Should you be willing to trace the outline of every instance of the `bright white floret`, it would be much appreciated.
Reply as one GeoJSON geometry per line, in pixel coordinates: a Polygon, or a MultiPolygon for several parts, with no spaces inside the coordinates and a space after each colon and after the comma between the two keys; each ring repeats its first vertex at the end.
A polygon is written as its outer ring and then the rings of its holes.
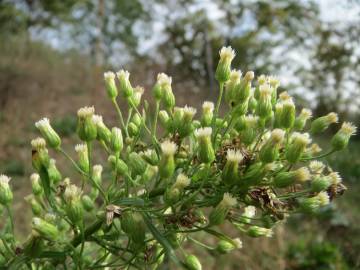
{"type": "Polygon", "coordinates": [[[320,161],[314,160],[316,161],[311,161],[309,165],[310,170],[314,173],[319,174],[321,174],[325,168],[325,164],[320,161]]]}
{"type": "Polygon", "coordinates": [[[260,94],[261,97],[270,97],[272,93],[272,89],[269,84],[265,83],[266,84],[263,84],[259,86],[260,94]]]}
{"type": "Polygon", "coordinates": [[[292,137],[293,142],[295,142],[299,143],[303,145],[308,145],[311,141],[310,135],[308,133],[304,133],[294,132],[291,137],[292,137]]]}
{"type": "Polygon", "coordinates": [[[345,134],[349,136],[355,135],[357,130],[356,126],[349,122],[344,122],[341,127],[341,131],[345,134]]]}
{"type": "Polygon", "coordinates": [[[73,185],[70,185],[66,188],[64,193],[64,197],[67,202],[70,202],[74,200],[79,198],[81,194],[81,192],[79,188],[75,185],[71,184],[73,185]]]}
{"type": "Polygon", "coordinates": [[[99,115],[93,115],[92,119],[94,124],[98,126],[103,124],[103,117],[99,115]]]}
{"type": "Polygon", "coordinates": [[[45,129],[50,127],[50,120],[48,118],[44,118],[40,120],[35,123],[36,128],[40,128],[38,129],[42,128],[45,129]]]}
{"type": "Polygon", "coordinates": [[[175,187],[179,189],[183,189],[188,186],[189,186],[191,181],[186,175],[181,173],[181,174],[178,175],[175,183],[175,187]]]}
{"type": "Polygon", "coordinates": [[[238,163],[242,161],[243,160],[243,156],[240,150],[230,149],[227,152],[227,161],[235,163],[238,163]]]}
{"type": "Polygon", "coordinates": [[[87,152],[87,145],[85,144],[77,144],[75,147],[75,151],[78,153],[82,153],[87,152]]]}
{"type": "Polygon", "coordinates": [[[243,215],[244,217],[251,218],[255,216],[256,212],[256,208],[253,206],[248,206],[246,207],[245,207],[243,215]]]}
{"type": "Polygon", "coordinates": [[[301,167],[303,168],[300,168],[295,171],[296,173],[296,180],[300,182],[304,182],[309,180],[311,177],[310,171],[305,167],[301,167]]]}
{"type": "Polygon", "coordinates": [[[337,172],[331,172],[328,176],[329,179],[331,184],[336,185],[340,184],[342,181],[342,179],[339,173],[337,172]]]}
{"type": "Polygon", "coordinates": [[[161,149],[163,154],[169,156],[171,156],[175,154],[177,150],[177,145],[175,143],[168,140],[167,140],[162,143],[161,144],[161,149]]]}
{"type": "Polygon", "coordinates": [[[39,183],[40,178],[39,174],[35,173],[33,173],[32,175],[31,173],[30,180],[32,183],[33,184],[39,183]]]}
{"type": "Polygon", "coordinates": [[[12,178],[10,178],[7,176],[3,174],[1,175],[0,176],[0,186],[5,187],[9,187],[9,184],[8,184],[11,179],[12,178]]]}
{"type": "Polygon", "coordinates": [[[220,54],[220,58],[221,60],[232,61],[234,59],[235,55],[235,51],[229,46],[227,47],[222,47],[222,48],[219,53],[220,54]]]}
{"type": "Polygon", "coordinates": [[[106,72],[104,73],[104,77],[105,81],[109,81],[110,82],[114,80],[115,78],[115,73],[111,71],[106,72]]]}
{"type": "Polygon", "coordinates": [[[159,75],[158,73],[157,79],[157,83],[161,86],[170,86],[172,82],[172,78],[168,76],[168,75],[164,73],[160,73],[159,75]]]}
{"type": "Polygon", "coordinates": [[[96,175],[101,175],[101,174],[103,170],[103,166],[98,164],[99,165],[94,165],[93,168],[93,173],[96,175]]]}
{"type": "Polygon", "coordinates": [[[83,118],[92,117],[93,116],[95,112],[95,108],[92,106],[85,106],[87,107],[80,108],[77,113],[77,114],[79,118],[83,118]]]}
{"type": "Polygon", "coordinates": [[[320,206],[324,206],[329,204],[330,200],[328,193],[325,191],[323,191],[319,193],[316,197],[318,201],[320,206]]]}
{"type": "Polygon", "coordinates": [[[233,244],[234,242],[235,246],[237,249],[241,249],[243,246],[243,244],[240,238],[237,238],[233,239],[233,244]]]}
{"type": "Polygon", "coordinates": [[[46,147],[46,143],[45,139],[44,139],[40,137],[39,137],[35,139],[34,138],[31,142],[31,145],[33,149],[42,149],[46,147]]]}
{"type": "Polygon", "coordinates": [[[194,133],[197,138],[206,137],[210,137],[212,133],[212,128],[210,127],[204,127],[206,128],[202,128],[196,129],[194,133]]]}
{"type": "Polygon", "coordinates": [[[310,119],[312,116],[312,111],[308,109],[304,108],[303,108],[299,116],[300,117],[306,120],[310,119]]]}
{"type": "Polygon", "coordinates": [[[271,133],[271,140],[275,142],[276,143],[281,143],[283,140],[285,135],[285,131],[281,129],[274,129],[271,133]]]}
{"type": "Polygon", "coordinates": [[[198,111],[194,108],[186,105],[183,109],[185,115],[186,115],[192,118],[196,113],[198,111]]]}
{"type": "Polygon", "coordinates": [[[205,101],[202,106],[202,108],[205,114],[206,113],[212,113],[214,109],[214,104],[213,102],[205,101]]]}
{"type": "Polygon", "coordinates": [[[337,123],[338,121],[338,114],[333,112],[332,112],[330,113],[326,116],[326,117],[330,124],[331,123],[337,123]]]}
{"type": "Polygon", "coordinates": [[[117,76],[119,80],[126,79],[124,80],[129,80],[130,75],[129,71],[126,71],[122,69],[120,70],[116,73],[116,77],[117,76]]]}
{"type": "Polygon", "coordinates": [[[242,77],[242,72],[239,70],[232,70],[230,74],[230,78],[229,81],[234,84],[237,83],[241,82],[240,81],[241,75],[242,77]]]}
{"type": "Polygon", "coordinates": [[[236,205],[237,203],[236,197],[235,199],[230,193],[224,193],[223,198],[221,203],[225,205],[224,206],[228,207],[232,207],[236,205]]]}

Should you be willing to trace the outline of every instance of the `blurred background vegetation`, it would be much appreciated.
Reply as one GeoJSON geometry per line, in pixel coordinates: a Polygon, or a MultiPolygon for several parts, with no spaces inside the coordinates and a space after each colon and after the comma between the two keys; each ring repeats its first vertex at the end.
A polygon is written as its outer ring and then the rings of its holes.
{"type": "MultiPolygon", "coordinates": [[[[282,82],[281,91],[286,91],[295,96],[300,107],[310,107],[317,116],[336,110],[340,115],[341,120],[350,120],[360,126],[360,1],[356,0],[287,0],[260,1],[246,0],[0,0],[0,171],[11,176],[16,195],[17,231],[22,236],[30,229],[25,225],[31,214],[25,206],[24,196],[30,192],[28,176],[31,172],[29,140],[36,134],[32,123],[44,115],[50,117],[55,128],[65,139],[64,145],[75,144],[76,111],[81,106],[94,104],[99,112],[115,125],[116,117],[104,92],[102,74],[106,69],[116,70],[122,68],[130,70],[133,81],[149,90],[154,82],[157,73],[164,71],[173,77],[175,91],[179,105],[187,104],[199,107],[204,99],[215,100],[217,91],[214,75],[219,49],[224,45],[230,45],[238,52],[234,66],[244,71],[253,69],[257,75],[269,73],[278,76],[282,82]]],[[[210,257],[202,249],[194,251],[203,258],[204,269],[360,269],[360,142],[358,137],[351,142],[349,149],[325,161],[341,173],[349,190],[333,205],[325,209],[317,216],[297,216],[278,228],[274,237],[270,239],[244,239],[244,248],[236,253],[222,257],[210,257]]],[[[326,144],[328,137],[318,138],[321,144],[326,144]]],[[[60,166],[66,171],[66,164],[59,160],[60,166]]]]}

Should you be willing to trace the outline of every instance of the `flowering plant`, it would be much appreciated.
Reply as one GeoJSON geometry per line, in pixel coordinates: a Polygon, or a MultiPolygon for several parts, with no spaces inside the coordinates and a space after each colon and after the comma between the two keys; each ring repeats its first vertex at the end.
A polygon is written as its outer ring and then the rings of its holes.
{"type": "Polygon", "coordinates": [[[294,213],[302,212],[313,213],[339,195],[346,189],[339,174],[318,160],[344,148],[357,129],[350,123],[344,123],[333,137],[328,151],[322,151],[318,145],[312,142],[311,135],[323,132],[339,119],[334,112],[310,122],[311,110],[303,109],[297,114],[293,98],[285,92],[278,95],[279,82],[276,78],[260,75],[254,84],[254,73],[250,71],[243,75],[239,70],[231,70],[231,63],[236,53],[229,47],[220,50],[220,59],[215,76],[221,89],[216,104],[204,101],[199,119],[195,117],[196,109],[191,107],[176,107],[171,78],[163,73],[159,74],[152,91],[154,99],[154,110],[150,110],[146,100],[141,108],[143,88],[132,86],[128,71],[106,72],[104,76],[107,93],[119,116],[120,126],[110,129],[92,107],[81,108],[78,112],[77,134],[82,143],[75,146],[77,158],[73,158],[63,150],[61,139],[46,117],[35,124],[42,136],[32,141],[32,163],[35,173],[31,175],[32,193],[26,198],[33,212],[32,231],[25,243],[19,243],[15,237],[11,206],[13,198],[8,176],[0,175],[0,203],[8,212],[7,224],[0,235],[0,265],[13,269],[84,269],[112,268],[155,269],[168,257],[177,265],[196,270],[202,268],[199,259],[181,248],[187,240],[219,254],[242,248],[240,237],[233,238],[222,232],[219,226],[226,222],[233,225],[241,233],[254,237],[270,237],[274,226],[294,213]],[[70,178],[64,178],[57,168],[55,159],[51,158],[48,148],[52,149],[54,154],[64,155],[79,175],[80,181],[71,182],[70,178]],[[214,236],[219,240],[216,246],[209,246],[192,236],[201,231],[214,236]],[[127,121],[117,102],[119,93],[128,104],[127,121]],[[108,157],[102,164],[94,164],[94,154],[104,150],[108,157]],[[223,98],[228,108],[224,114],[219,113],[223,98]],[[103,165],[112,174],[103,174],[103,165]]]}

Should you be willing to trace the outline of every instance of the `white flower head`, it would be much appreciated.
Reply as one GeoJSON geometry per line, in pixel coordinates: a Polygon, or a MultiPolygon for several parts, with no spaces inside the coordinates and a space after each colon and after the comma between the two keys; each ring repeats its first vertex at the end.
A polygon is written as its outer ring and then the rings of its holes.
{"type": "Polygon", "coordinates": [[[311,177],[311,175],[309,171],[306,167],[302,167],[298,169],[295,172],[296,175],[295,176],[297,181],[302,182],[308,181],[311,177]]]}
{"type": "Polygon", "coordinates": [[[316,194],[316,197],[318,201],[320,206],[324,206],[329,204],[330,200],[328,193],[325,191],[320,192],[317,196],[316,194]]]}
{"type": "Polygon", "coordinates": [[[40,129],[44,129],[51,128],[50,124],[50,120],[48,118],[44,118],[40,120],[35,123],[35,127],[40,129]]]}
{"type": "Polygon", "coordinates": [[[189,186],[191,181],[184,173],[183,175],[182,173],[177,176],[175,184],[174,183],[175,188],[177,188],[181,190],[188,186],[188,184],[189,186]]]}
{"type": "Polygon", "coordinates": [[[235,51],[229,46],[227,47],[222,47],[222,48],[219,53],[220,57],[221,60],[226,61],[232,61],[234,59],[235,55],[235,51]]]}
{"type": "Polygon", "coordinates": [[[212,128],[210,127],[207,127],[203,128],[199,128],[195,130],[194,135],[198,138],[206,137],[210,137],[212,133],[212,128]]]}
{"type": "Polygon", "coordinates": [[[115,73],[111,71],[106,72],[104,73],[104,77],[105,81],[112,82],[113,82],[113,81],[115,78],[115,73]]]}
{"type": "Polygon", "coordinates": [[[312,116],[312,111],[308,109],[304,108],[301,110],[301,112],[299,116],[304,119],[307,120],[311,118],[312,116]]]}
{"type": "Polygon", "coordinates": [[[280,100],[283,102],[287,100],[291,100],[293,98],[288,94],[289,93],[285,91],[283,92],[279,95],[280,100]]]}
{"type": "Polygon", "coordinates": [[[322,150],[318,144],[314,143],[313,143],[310,148],[310,152],[311,150],[312,154],[316,154],[322,151],[322,150]]]}
{"type": "Polygon", "coordinates": [[[243,156],[240,150],[230,149],[227,152],[227,161],[234,163],[238,163],[242,161],[243,160],[243,156]]]}
{"type": "Polygon", "coordinates": [[[232,207],[236,205],[237,203],[236,197],[235,199],[230,193],[224,193],[223,198],[221,202],[224,206],[228,207],[232,207]]]}
{"type": "Polygon", "coordinates": [[[271,133],[271,140],[276,143],[281,143],[283,140],[285,135],[285,131],[281,129],[274,129],[271,133]]]}
{"type": "Polygon", "coordinates": [[[186,104],[184,108],[183,107],[184,115],[190,117],[188,118],[193,118],[196,113],[197,110],[195,108],[187,106],[186,104]]]}
{"type": "Polygon", "coordinates": [[[80,198],[81,194],[81,190],[75,185],[71,184],[72,185],[67,186],[64,193],[64,197],[67,202],[70,202],[80,198]]]}
{"type": "Polygon", "coordinates": [[[356,134],[356,130],[357,130],[356,126],[349,122],[344,122],[341,127],[341,131],[345,134],[349,136],[355,135],[356,134]]]}
{"type": "Polygon", "coordinates": [[[234,242],[235,246],[237,249],[241,249],[243,246],[243,244],[240,238],[237,238],[233,239],[233,244],[234,242]]]}
{"type": "Polygon", "coordinates": [[[234,84],[239,83],[242,75],[242,72],[239,70],[232,70],[230,74],[230,77],[229,82],[233,83],[234,84]]]}
{"type": "Polygon", "coordinates": [[[214,109],[214,104],[213,102],[205,101],[202,105],[203,112],[206,114],[207,113],[213,113],[214,109]]]}
{"type": "Polygon", "coordinates": [[[254,79],[254,75],[255,76],[253,71],[248,71],[244,76],[244,80],[246,81],[250,81],[254,79]]]}
{"type": "Polygon", "coordinates": [[[8,188],[9,186],[9,181],[12,179],[7,176],[3,174],[1,174],[0,177],[0,186],[3,187],[8,188]]]}
{"type": "Polygon", "coordinates": [[[77,144],[75,147],[75,151],[78,153],[87,153],[87,145],[85,144],[77,144]]]}
{"type": "Polygon", "coordinates": [[[94,115],[95,111],[95,110],[94,106],[86,106],[84,107],[79,109],[77,113],[77,114],[79,118],[83,118],[92,117],[94,115]]]}
{"type": "Polygon", "coordinates": [[[36,184],[39,183],[40,179],[40,178],[39,174],[35,173],[33,173],[32,175],[31,173],[30,180],[32,183],[32,184],[36,184]]]}
{"type": "Polygon", "coordinates": [[[265,84],[267,81],[267,77],[263,74],[261,75],[257,78],[257,80],[259,85],[265,84]]]}
{"type": "Polygon", "coordinates": [[[311,143],[311,139],[309,134],[308,133],[304,133],[294,132],[291,137],[293,142],[299,143],[306,146],[307,145],[310,143],[311,143]]]}
{"type": "Polygon", "coordinates": [[[45,149],[46,145],[46,143],[45,139],[44,139],[40,137],[39,137],[35,139],[34,138],[31,142],[31,145],[33,149],[45,149]]]}
{"type": "Polygon", "coordinates": [[[312,172],[317,174],[321,174],[325,168],[325,164],[320,161],[316,160],[310,162],[309,167],[312,172]]]}
{"type": "Polygon", "coordinates": [[[157,76],[157,83],[162,87],[167,86],[171,86],[172,82],[172,78],[167,75],[168,74],[163,73],[159,73],[157,76]]]}
{"type": "Polygon", "coordinates": [[[272,91],[272,89],[269,84],[266,83],[259,86],[260,93],[260,96],[265,98],[267,97],[271,97],[272,91]]]}
{"type": "Polygon", "coordinates": [[[338,114],[333,112],[329,113],[327,116],[326,114],[326,119],[327,119],[329,123],[337,123],[338,121],[338,114]]]}
{"type": "Polygon", "coordinates": [[[244,211],[243,216],[249,218],[253,218],[255,216],[256,212],[256,208],[253,206],[248,206],[244,208],[244,211]]]}
{"type": "Polygon", "coordinates": [[[95,115],[95,113],[92,117],[92,119],[93,123],[97,126],[100,126],[104,124],[103,121],[103,117],[100,115],[95,115]]]}
{"type": "Polygon", "coordinates": [[[126,71],[122,69],[120,70],[116,73],[116,77],[117,76],[119,80],[126,79],[124,80],[129,80],[130,75],[129,71],[126,71]]]}
{"type": "Polygon", "coordinates": [[[173,142],[169,140],[167,140],[162,143],[161,144],[161,149],[163,154],[167,156],[171,156],[175,154],[177,150],[177,145],[173,142]]]}
{"type": "Polygon", "coordinates": [[[99,165],[94,165],[93,168],[93,173],[97,175],[101,175],[101,174],[103,170],[103,166],[98,164],[99,165]]]}
{"type": "Polygon", "coordinates": [[[337,172],[332,172],[327,176],[329,179],[331,184],[333,185],[337,185],[341,183],[342,181],[342,179],[339,173],[337,172]]]}
{"type": "Polygon", "coordinates": [[[269,83],[271,86],[271,87],[275,88],[275,89],[279,87],[280,83],[280,80],[274,76],[270,76],[267,78],[269,83]]]}

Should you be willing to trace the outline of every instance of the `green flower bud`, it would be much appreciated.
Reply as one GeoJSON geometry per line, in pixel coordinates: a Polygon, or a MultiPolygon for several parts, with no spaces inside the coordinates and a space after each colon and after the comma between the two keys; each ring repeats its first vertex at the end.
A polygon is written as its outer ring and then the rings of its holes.
{"type": "Polygon", "coordinates": [[[99,185],[101,184],[102,180],[102,175],[103,169],[102,165],[95,165],[93,166],[92,175],[92,180],[99,185]]]}
{"type": "Polygon", "coordinates": [[[311,141],[310,137],[309,139],[309,134],[305,133],[303,134],[296,132],[294,132],[291,137],[291,139],[286,152],[286,158],[289,162],[293,164],[299,161],[306,147],[311,141]]]}
{"type": "Polygon", "coordinates": [[[246,145],[250,145],[255,139],[258,133],[257,131],[259,119],[257,116],[256,116],[249,115],[245,117],[245,122],[244,124],[245,128],[240,130],[240,138],[242,142],[246,145]]]}
{"type": "Polygon", "coordinates": [[[30,178],[32,186],[32,191],[35,196],[41,196],[43,193],[43,189],[40,182],[40,178],[39,174],[35,173],[31,175],[30,178]]]}
{"type": "Polygon", "coordinates": [[[219,55],[220,53],[220,59],[217,68],[216,67],[215,77],[220,83],[224,83],[229,80],[231,72],[231,63],[235,56],[235,53],[233,49],[229,46],[230,47],[224,47],[220,50],[219,55]]]}
{"type": "Polygon", "coordinates": [[[162,153],[159,168],[160,176],[163,178],[168,178],[172,176],[175,170],[175,163],[174,156],[177,150],[177,146],[174,142],[168,141],[166,141],[161,144],[161,147],[162,153]]]}
{"type": "Polygon", "coordinates": [[[348,144],[351,136],[355,135],[356,133],[356,128],[353,124],[348,122],[344,122],[342,125],[341,129],[334,135],[331,141],[331,143],[333,150],[338,151],[343,150],[348,144]]]}
{"type": "MultiPolygon", "coordinates": [[[[34,258],[39,256],[40,255],[44,248],[44,242],[42,238],[37,235],[38,233],[35,232],[28,238],[24,244],[24,251],[23,249],[24,254],[25,254],[34,258]]],[[[1,264],[0,262],[0,266],[2,266],[1,264]]]]}
{"type": "Polygon", "coordinates": [[[257,105],[257,101],[254,97],[250,97],[248,103],[248,110],[253,113],[256,111],[257,105]]]}
{"type": "Polygon", "coordinates": [[[117,97],[118,93],[118,92],[115,81],[115,73],[114,73],[110,71],[104,73],[104,77],[107,94],[110,99],[114,99],[117,97]]]}
{"type": "Polygon", "coordinates": [[[108,145],[110,144],[111,138],[111,132],[108,127],[104,124],[102,116],[98,115],[93,115],[93,119],[92,117],[93,122],[96,126],[97,130],[97,139],[104,142],[108,145]]]}
{"type": "Polygon", "coordinates": [[[9,185],[10,178],[8,176],[4,175],[0,175],[0,204],[7,206],[11,203],[13,199],[13,195],[9,185]]]}
{"type": "Polygon", "coordinates": [[[170,206],[171,205],[175,204],[178,200],[179,201],[181,193],[179,189],[177,188],[172,187],[167,189],[164,194],[164,200],[166,204],[170,206]]]}
{"type": "Polygon", "coordinates": [[[269,117],[271,115],[272,109],[271,97],[273,89],[267,84],[265,84],[260,86],[260,97],[258,103],[257,109],[257,113],[260,118],[265,119],[269,117]]]}
{"type": "MultiPolygon", "coordinates": [[[[133,94],[130,98],[131,101],[133,106],[138,107],[140,105],[142,96],[144,92],[144,88],[140,86],[138,86],[134,88],[134,90],[133,94]]],[[[129,105],[131,106],[131,102],[129,105]]]]}
{"type": "Polygon", "coordinates": [[[231,208],[236,205],[237,201],[236,199],[232,197],[229,193],[225,193],[222,200],[212,211],[209,216],[209,221],[211,225],[219,225],[223,223],[227,216],[231,208]]]}
{"type": "Polygon", "coordinates": [[[321,176],[317,176],[319,177],[315,177],[311,182],[311,191],[314,192],[318,192],[326,190],[331,184],[330,179],[327,178],[329,177],[321,176]]]}
{"type": "Polygon", "coordinates": [[[75,147],[75,151],[77,152],[78,156],[78,165],[81,169],[83,171],[87,173],[89,173],[89,164],[88,153],[88,149],[86,144],[77,144],[75,147]]]}
{"type": "Polygon", "coordinates": [[[164,88],[162,99],[162,101],[166,109],[171,110],[175,105],[175,97],[173,93],[171,88],[169,86],[168,88],[164,88]]]}
{"type": "Polygon", "coordinates": [[[282,128],[288,129],[292,128],[294,125],[295,119],[295,115],[296,111],[295,110],[295,106],[291,98],[288,100],[283,102],[283,107],[282,112],[280,118],[280,124],[282,128]]]}
{"type": "Polygon", "coordinates": [[[329,204],[330,200],[329,196],[326,191],[319,192],[316,196],[308,198],[303,198],[299,199],[299,203],[300,207],[301,210],[307,213],[313,213],[315,212],[321,207],[329,204]]]}
{"type": "Polygon", "coordinates": [[[159,170],[157,166],[153,166],[149,165],[146,168],[146,169],[142,176],[142,180],[141,183],[144,184],[145,184],[151,181],[157,175],[159,170]]]}
{"type": "Polygon", "coordinates": [[[195,135],[197,139],[198,145],[198,159],[203,163],[211,163],[213,162],[215,158],[215,154],[211,141],[212,128],[208,127],[204,127],[206,128],[202,128],[195,130],[195,135]]]}
{"type": "Polygon", "coordinates": [[[311,110],[303,108],[299,116],[296,119],[294,125],[294,129],[299,131],[303,130],[305,126],[307,121],[312,117],[312,113],[311,110]]]}
{"type": "Polygon", "coordinates": [[[96,139],[97,135],[97,127],[94,121],[93,120],[93,116],[95,111],[94,107],[83,107],[78,110],[77,114],[78,116],[77,133],[79,137],[82,141],[91,141],[96,139]]]}
{"type": "Polygon", "coordinates": [[[39,172],[43,167],[48,168],[49,167],[50,159],[48,154],[48,150],[46,148],[46,141],[42,138],[37,138],[31,141],[32,149],[32,164],[34,169],[39,172]]]}
{"type": "Polygon", "coordinates": [[[122,214],[121,219],[121,227],[124,232],[136,243],[143,243],[145,239],[146,226],[140,213],[129,211],[127,211],[122,214]]]}
{"type": "Polygon", "coordinates": [[[167,112],[163,110],[162,109],[159,113],[159,120],[162,126],[166,129],[168,129],[169,128],[170,118],[167,112]]]}
{"type": "Polygon", "coordinates": [[[160,101],[163,97],[163,93],[165,88],[171,88],[172,78],[167,75],[163,73],[159,73],[157,77],[157,81],[154,87],[153,88],[153,95],[155,99],[155,100],[160,101]]]}
{"type": "Polygon", "coordinates": [[[338,121],[338,116],[337,114],[332,112],[325,116],[320,117],[314,120],[311,124],[311,133],[314,134],[320,133],[324,131],[328,128],[330,124],[339,122],[338,121]]]}
{"type": "Polygon", "coordinates": [[[139,134],[140,130],[139,130],[138,126],[137,126],[132,122],[130,122],[128,126],[128,132],[130,137],[135,137],[139,134]]]}
{"type": "Polygon", "coordinates": [[[52,159],[50,159],[50,162],[48,170],[48,175],[51,182],[52,183],[56,185],[57,184],[61,181],[62,177],[62,176],[59,170],[57,169],[56,164],[56,160],[52,159]]]}
{"type": "Polygon", "coordinates": [[[262,180],[263,177],[265,172],[264,164],[260,163],[262,162],[258,162],[251,165],[250,166],[244,175],[242,179],[246,184],[255,184],[262,180]]]}
{"type": "Polygon", "coordinates": [[[120,90],[125,98],[129,98],[133,96],[133,92],[134,92],[133,88],[131,85],[129,78],[130,74],[128,71],[121,70],[117,72],[116,75],[120,83],[120,90]]]}
{"type": "Polygon", "coordinates": [[[283,103],[277,103],[275,106],[274,118],[274,122],[273,124],[274,128],[280,128],[281,126],[281,121],[283,109],[283,103]]]}
{"type": "Polygon", "coordinates": [[[45,139],[48,145],[52,148],[59,148],[61,144],[61,140],[59,136],[53,128],[51,127],[50,122],[48,118],[44,118],[35,123],[36,128],[40,131],[41,134],[45,139]]]}
{"type": "Polygon", "coordinates": [[[274,232],[270,229],[265,228],[253,225],[254,226],[249,227],[249,229],[247,231],[247,235],[249,235],[251,237],[264,237],[262,236],[268,237],[272,237],[273,233],[274,232]]]}
{"type": "Polygon", "coordinates": [[[174,107],[173,119],[172,124],[172,128],[175,130],[179,130],[184,121],[184,108],[178,107],[174,107]]]}
{"type": "Polygon", "coordinates": [[[83,219],[83,206],[81,200],[81,191],[74,185],[70,185],[68,186],[67,186],[64,193],[64,197],[66,204],[65,210],[68,217],[74,224],[79,225],[80,225],[83,219]]]}
{"type": "Polygon", "coordinates": [[[93,199],[91,199],[88,195],[84,195],[83,197],[82,195],[81,201],[82,199],[82,204],[84,209],[89,212],[93,210],[95,207],[93,199]]]}
{"type": "Polygon", "coordinates": [[[261,162],[266,163],[270,163],[274,161],[278,158],[279,152],[279,146],[282,142],[284,138],[285,133],[283,130],[279,129],[274,129],[271,133],[271,135],[267,142],[261,147],[259,154],[259,158],[261,162]]]}
{"type": "Polygon", "coordinates": [[[145,172],[147,165],[145,161],[143,160],[139,154],[135,152],[131,152],[128,158],[129,165],[132,171],[133,175],[141,175],[145,172]]]}
{"type": "Polygon", "coordinates": [[[251,81],[253,80],[254,76],[254,72],[250,71],[248,71],[245,75],[244,77],[239,84],[235,87],[234,92],[234,97],[236,104],[243,103],[249,99],[251,92],[251,81]]]}
{"type": "Polygon", "coordinates": [[[216,248],[217,251],[222,254],[226,254],[229,253],[235,249],[239,249],[242,248],[242,241],[238,238],[235,239],[234,238],[232,242],[225,240],[220,240],[216,248]]]}
{"type": "Polygon", "coordinates": [[[47,222],[40,218],[36,217],[32,219],[32,229],[42,237],[50,241],[55,241],[57,240],[59,236],[59,232],[57,228],[53,225],[47,222]]]}
{"type": "Polygon", "coordinates": [[[187,255],[184,262],[187,268],[187,269],[192,270],[202,270],[202,266],[200,262],[196,256],[194,255],[187,255]]]}
{"type": "Polygon", "coordinates": [[[34,216],[40,216],[40,213],[41,215],[43,209],[42,208],[42,207],[32,195],[25,197],[25,200],[30,204],[32,211],[32,212],[34,216]]]}
{"type": "Polygon", "coordinates": [[[141,116],[137,113],[135,113],[132,117],[131,122],[135,124],[137,127],[140,127],[142,123],[142,119],[141,116]]]}
{"type": "Polygon", "coordinates": [[[152,149],[147,149],[147,150],[140,153],[141,157],[147,162],[152,165],[157,165],[159,161],[159,158],[156,152],[152,149]]]}
{"type": "Polygon", "coordinates": [[[222,172],[222,179],[226,184],[231,185],[235,184],[239,179],[239,163],[243,160],[243,156],[239,150],[235,150],[231,149],[227,151],[227,159],[226,163],[222,172]]]}
{"type": "Polygon", "coordinates": [[[116,152],[116,155],[119,155],[123,148],[123,138],[122,133],[120,129],[116,127],[113,127],[111,133],[111,138],[110,147],[115,154],[116,152]]]}
{"type": "Polygon", "coordinates": [[[294,184],[294,183],[299,182],[297,183],[302,183],[310,179],[311,175],[308,169],[304,167],[303,167],[296,170],[287,172],[281,172],[275,176],[274,181],[274,186],[278,188],[284,188],[294,184]]]}
{"type": "Polygon", "coordinates": [[[202,110],[201,125],[205,127],[206,126],[210,126],[212,122],[213,116],[214,107],[214,103],[207,101],[205,101],[202,106],[202,110]]]}
{"type": "Polygon", "coordinates": [[[235,102],[235,89],[240,83],[240,79],[242,75],[241,71],[239,70],[232,70],[230,74],[230,77],[225,86],[225,100],[228,105],[232,107],[234,105],[233,102],[235,102]]]}
{"type": "Polygon", "coordinates": [[[116,171],[117,174],[122,175],[126,175],[128,172],[128,167],[124,161],[118,158],[117,160],[116,157],[112,155],[110,155],[108,159],[109,164],[110,163],[112,170],[116,170],[114,169],[117,168],[116,171]]]}

